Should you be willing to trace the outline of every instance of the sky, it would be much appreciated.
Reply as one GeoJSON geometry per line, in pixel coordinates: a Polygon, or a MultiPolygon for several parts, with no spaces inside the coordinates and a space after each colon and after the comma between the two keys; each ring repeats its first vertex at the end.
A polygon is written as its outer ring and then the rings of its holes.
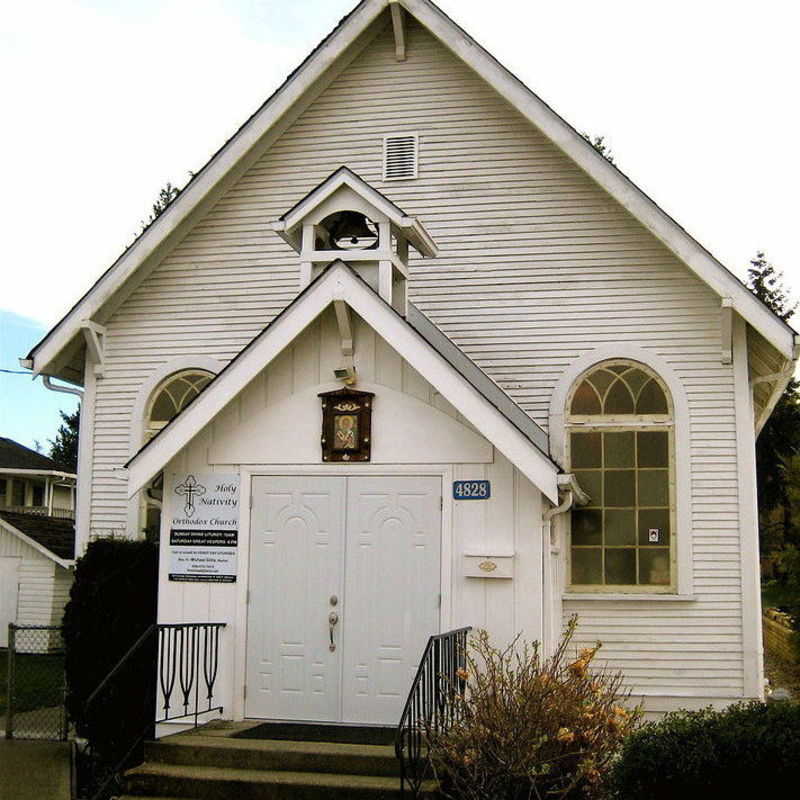
{"type": "MultiPolygon", "coordinates": [[[[0,199],[0,369],[19,369],[17,361],[63,315],[132,240],[164,183],[183,185],[354,5],[356,0],[37,0],[4,4],[0,22],[0,104],[0,146],[4,155],[0,199]]],[[[800,5],[782,0],[688,0],[539,2],[535,0],[441,0],[438,5],[578,130],[605,137],[620,168],[731,270],[744,278],[749,259],[760,249],[784,272],[787,285],[800,297],[800,238],[797,234],[800,160],[794,139],[800,129],[800,49],[796,44],[800,5]]],[[[52,394],[26,376],[0,373],[0,433],[27,444],[52,438],[59,423],[56,408],[72,409],[71,397],[52,394]]]]}

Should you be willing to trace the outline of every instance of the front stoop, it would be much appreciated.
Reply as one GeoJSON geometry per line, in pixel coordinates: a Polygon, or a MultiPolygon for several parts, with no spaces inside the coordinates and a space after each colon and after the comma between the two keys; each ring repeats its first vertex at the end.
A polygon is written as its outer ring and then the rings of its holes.
{"type": "MultiPolygon", "coordinates": [[[[146,744],[145,763],[127,772],[125,776],[126,796],[122,799],[163,800],[175,798],[192,798],[196,800],[319,800],[330,798],[369,800],[400,798],[399,765],[392,746],[231,738],[235,734],[254,724],[215,722],[195,731],[173,735],[146,744]]],[[[435,787],[426,785],[429,792],[435,787]]]]}

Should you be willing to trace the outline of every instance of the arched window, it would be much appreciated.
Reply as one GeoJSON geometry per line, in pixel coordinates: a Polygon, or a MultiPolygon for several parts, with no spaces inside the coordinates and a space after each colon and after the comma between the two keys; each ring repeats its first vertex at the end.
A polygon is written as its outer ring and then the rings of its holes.
{"type": "Polygon", "coordinates": [[[675,586],[675,533],[674,422],[671,398],[662,380],[641,363],[625,360],[611,360],[593,367],[578,379],[567,401],[567,457],[570,470],[591,499],[589,505],[572,510],[570,553],[571,589],[581,591],[672,591],[675,586]]]}
{"type": "Polygon", "coordinates": [[[185,370],[170,376],[159,386],[153,394],[147,409],[145,424],[145,443],[163,428],[184,408],[197,396],[214,377],[212,373],[202,370],[185,370]]]}

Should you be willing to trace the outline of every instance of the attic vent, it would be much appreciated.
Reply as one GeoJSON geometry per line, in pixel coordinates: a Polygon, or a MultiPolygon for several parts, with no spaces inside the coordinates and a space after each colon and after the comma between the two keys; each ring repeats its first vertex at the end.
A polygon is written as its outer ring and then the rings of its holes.
{"type": "Polygon", "coordinates": [[[415,133],[410,135],[387,136],[384,140],[384,180],[390,180],[413,179],[417,177],[418,155],[418,137],[415,133]]]}

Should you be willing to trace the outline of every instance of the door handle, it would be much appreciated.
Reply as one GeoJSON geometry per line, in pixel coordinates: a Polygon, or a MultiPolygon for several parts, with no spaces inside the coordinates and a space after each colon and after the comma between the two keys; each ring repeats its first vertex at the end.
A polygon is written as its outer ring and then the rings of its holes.
{"type": "Polygon", "coordinates": [[[332,653],[336,650],[336,646],[334,640],[334,629],[339,620],[338,614],[335,612],[331,612],[328,617],[329,627],[329,632],[330,640],[329,649],[332,653]]]}

